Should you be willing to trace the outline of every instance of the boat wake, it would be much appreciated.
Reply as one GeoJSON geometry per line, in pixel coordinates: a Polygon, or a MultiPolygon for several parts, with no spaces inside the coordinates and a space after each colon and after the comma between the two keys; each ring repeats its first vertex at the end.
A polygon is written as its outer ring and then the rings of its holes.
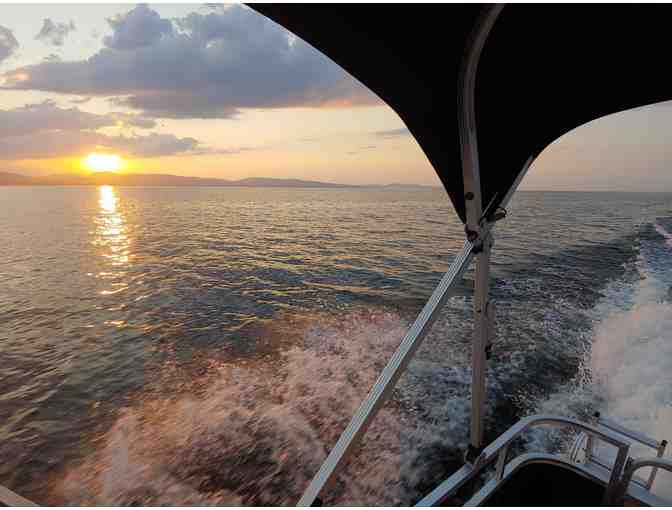
{"type": "MultiPolygon", "coordinates": [[[[639,431],[657,440],[672,440],[672,297],[670,293],[672,273],[669,264],[672,237],[658,219],[656,224],[642,227],[640,239],[640,253],[633,266],[639,277],[611,282],[593,310],[592,349],[588,352],[576,378],[542,401],[533,404],[534,412],[571,415],[586,420],[596,410],[629,428],[639,431]]],[[[672,498],[672,478],[668,472],[659,471],[653,493],[672,498]]],[[[538,449],[559,438],[541,434],[532,435],[531,443],[542,442],[546,444],[530,444],[538,449]]],[[[653,449],[633,445],[631,456],[655,456],[653,449]]],[[[605,447],[604,454],[610,454],[605,447]]]]}
{"type": "MultiPolygon", "coordinates": [[[[334,314],[312,313],[309,318],[279,317],[272,323],[285,325],[282,331],[267,330],[265,344],[278,346],[247,360],[223,361],[199,376],[176,376],[167,364],[158,372],[156,389],[135,398],[135,404],[119,413],[116,423],[95,442],[92,453],[55,483],[51,503],[83,505],[294,505],[380,373],[408,327],[408,321],[393,311],[367,307],[334,314]]],[[[668,261],[672,255],[661,223],[642,227],[638,241],[640,255],[601,291],[589,308],[576,279],[576,301],[552,299],[536,317],[523,299],[508,310],[500,328],[502,346],[496,346],[489,372],[486,426],[493,438],[525,413],[565,414],[588,420],[595,410],[658,439],[669,438],[672,424],[672,301],[667,290],[672,282],[668,261]],[[549,366],[574,376],[551,381],[549,366]],[[535,385],[548,386],[550,393],[518,391],[535,385]],[[519,333],[523,340],[507,341],[519,333]],[[523,319],[524,329],[512,324],[523,319]]],[[[460,466],[469,433],[470,391],[468,297],[453,297],[387,404],[377,416],[359,448],[324,500],[327,505],[410,505],[460,466]]],[[[530,300],[529,290],[538,280],[515,279],[498,283],[499,299],[512,296],[530,300]]],[[[564,439],[536,433],[528,435],[527,448],[563,449],[564,439]]],[[[665,495],[665,473],[659,473],[656,491],[665,495]]],[[[558,295],[567,294],[567,278],[559,277],[558,295]]],[[[539,295],[550,295],[545,287],[539,295]]]]}
{"type": "MultiPolygon", "coordinates": [[[[408,326],[397,314],[366,309],[337,317],[320,317],[295,325],[300,342],[277,355],[250,363],[221,366],[201,380],[192,380],[189,388],[181,388],[181,396],[170,398],[143,397],[136,406],[123,410],[113,427],[100,438],[95,452],[80,465],[68,473],[54,491],[54,501],[80,505],[294,505],[383,368],[408,326]]],[[[421,473],[415,452],[427,449],[444,438],[449,442],[454,432],[437,423],[421,427],[415,402],[400,391],[378,415],[359,450],[324,503],[354,505],[396,505],[410,502],[421,473]]],[[[444,424],[458,412],[456,427],[463,427],[467,401],[458,395],[454,402],[446,401],[441,408],[444,424]]],[[[448,370],[443,377],[454,380],[461,376],[448,370]]],[[[415,375],[420,379],[425,375],[421,364],[415,375]]],[[[403,385],[413,392],[413,382],[403,385]]]]}

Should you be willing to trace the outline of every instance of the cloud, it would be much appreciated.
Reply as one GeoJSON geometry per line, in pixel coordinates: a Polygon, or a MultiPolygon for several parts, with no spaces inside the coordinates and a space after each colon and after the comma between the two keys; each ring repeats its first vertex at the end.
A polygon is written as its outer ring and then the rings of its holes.
{"type": "Polygon", "coordinates": [[[158,157],[178,154],[196,150],[199,145],[199,141],[191,137],[179,138],[171,134],[159,134],[153,133],[148,135],[142,136],[125,137],[121,136],[117,137],[109,137],[107,142],[111,148],[118,150],[123,153],[138,157],[158,157]]]}
{"type": "Polygon", "coordinates": [[[94,114],[82,111],[77,108],[64,109],[59,107],[52,101],[47,101],[40,103],[27,105],[9,110],[0,110],[0,138],[14,136],[30,135],[42,131],[60,130],[65,131],[95,130],[103,127],[116,125],[115,119],[105,115],[94,114]]]}
{"type": "Polygon", "coordinates": [[[410,133],[408,129],[404,127],[404,128],[393,129],[389,130],[377,131],[372,134],[375,136],[381,138],[395,138],[399,137],[410,136],[410,133]]]}
{"type": "Polygon", "coordinates": [[[70,100],[71,103],[76,104],[84,104],[89,102],[92,98],[93,97],[89,96],[87,97],[75,98],[70,100]]]}
{"type": "Polygon", "coordinates": [[[235,155],[247,152],[255,152],[266,149],[266,147],[260,146],[239,146],[241,147],[225,148],[219,148],[205,147],[192,150],[185,155],[195,156],[196,155],[235,155]]]}
{"type": "Polygon", "coordinates": [[[4,60],[8,58],[18,49],[19,45],[11,30],[5,27],[0,26],[0,63],[4,60]]]}
{"type": "Polygon", "coordinates": [[[115,121],[118,126],[135,127],[145,129],[154,128],[157,124],[155,120],[137,115],[118,112],[113,112],[107,115],[115,121]]]}
{"type": "Polygon", "coordinates": [[[118,153],[127,157],[157,157],[174,155],[197,149],[199,145],[198,141],[193,138],[179,138],[171,134],[157,134],[126,136],[112,136],[90,131],[44,131],[31,135],[0,138],[0,159],[6,160],[29,159],[42,159],[77,156],[93,151],[108,151],[118,153]]]}
{"type": "Polygon", "coordinates": [[[118,15],[114,18],[108,19],[108,23],[113,30],[113,35],[104,37],[104,43],[107,47],[122,50],[131,50],[152,45],[161,39],[164,35],[168,36],[172,34],[173,30],[172,23],[168,19],[163,19],[154,11],[144,4],[140,4],[124,15],[118,15]]]}
{"type": "Polygon", "coordinates": [[[138,157],[153,157],[180,154],[192,151],[206,151],[195,138],[179,138],[171,134],[152,133],[144,135],[111,135],[97,132],[98,129],[116,126],[131,127],[143,129],[153,128],[157,125],[154,120],[126,113],[112,113],[101,115],[82,111],[75,107],[67,109],[58,107],[53,101],[48,100],[41,103],[27,105],[9,110],[0,110],[0,159],[37,159],[57,157],[65,157],[102,149],[118,152],[124,155],[138,157]]]}
{"type": "Polygon", "coordinates": [[[369,150],[377,149],[377,145],[367,145],[365,146],[361,146],[354,150],[347,152],[346,155],[356,155],[369,150]]]}
{"type": "Polygon", "coordinates": [[[46,62],[59,62],[62,60],[60,56],[56,54],[52,53],[42,59],[46,62]]]}
{"type": "Polygon", "coordinates": [[[138,6],[125,15],[109,21],[114,33],[105,38],[105,47],[87,60],[64,62],[45,62],[12,70],[3,75],[6,88],[29,89],[92,96],[113,96],[114,104],[132,108],[154,117],[179,118],[231,118],[245,108],[329,107],[381,104],[375,96],[326,57],[276,24],[245,7],[236,5],[205,14],[194,12],[171,23],[146,6],[138,6]]]}
{"type": "Polygon", "coordinates": [[[76,29],[73,21],[66,23],[56,23],[47,17],[43,22],[42,28],[36,36],[35,39],[40,40],[47,44],[51,44],[55,46],[62,46],[68,34],[76,29]]]}
{"type": "Polygon", "coordinates": [[[26,135],[43,131],[71,131],[94,130],[106,127],[118,126],[133,127],[144,129],[156,127],[156,122],[152,119],[126,113],[113,112],[105,115],[89,113],[75,107],[67,109],[58,107],[51,99],[40,103],[30,104],[10,110],[0,110],[0,138],[5,137],[26,135]]]}
{"type": "Polygon", "coordinates": [[[220,3],[204,3],[202,6],[203,8],[213,10],[218,10],[226,7],[226,4],[220,3]]]}

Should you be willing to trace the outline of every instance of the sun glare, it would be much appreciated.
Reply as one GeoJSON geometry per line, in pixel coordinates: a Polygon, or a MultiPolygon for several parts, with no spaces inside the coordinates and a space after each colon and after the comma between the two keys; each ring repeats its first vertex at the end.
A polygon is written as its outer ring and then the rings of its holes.
{"type": "Polygon", "coordinates": [[[121,169],[123,161],[121,157],[113,154],[97,153],[90,153],[84,160],[84,165],[91,170],[95,172],[101,172],[105,171],[110,172],[115,172],[121,169]]]}

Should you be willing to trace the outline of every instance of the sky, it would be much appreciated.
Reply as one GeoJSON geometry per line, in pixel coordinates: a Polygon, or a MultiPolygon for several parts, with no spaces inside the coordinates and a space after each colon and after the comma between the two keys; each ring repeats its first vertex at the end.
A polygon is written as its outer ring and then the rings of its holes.
{"type": "MultiPolygon", "coordinates": [[[[228,178],[265,177],[310,179],[353,184],[408,183],[438,185],[439,181],[423,152],[393,110],[324,55],[261,15],[241,5],[183,4],[82,4],[68,5],[0,4],[0,170],[36,175],[91,171],[86,158],[92,152],[119,155],[124,163],[120,171],[228,178]]],[[[665,104],[601,118],[561,137],[538,158],[521,188],[525,189],[672,191],[672,131],[672,106],[665,104]]]]}

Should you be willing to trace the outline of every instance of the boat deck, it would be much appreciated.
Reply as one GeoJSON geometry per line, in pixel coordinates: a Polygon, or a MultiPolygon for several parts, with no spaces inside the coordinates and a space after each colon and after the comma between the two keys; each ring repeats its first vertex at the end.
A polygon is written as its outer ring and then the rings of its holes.
{"type": "Polygon", "coordinates": [[[523,467],[506,480],[503,485],[484,502],[484,506],[505,506],[509,507],[528,506],[554,506],[573,507],[600,506],[604,497],[605,487],[579,474],[556,465],[540,463],[535,463],[523,467]]]}

